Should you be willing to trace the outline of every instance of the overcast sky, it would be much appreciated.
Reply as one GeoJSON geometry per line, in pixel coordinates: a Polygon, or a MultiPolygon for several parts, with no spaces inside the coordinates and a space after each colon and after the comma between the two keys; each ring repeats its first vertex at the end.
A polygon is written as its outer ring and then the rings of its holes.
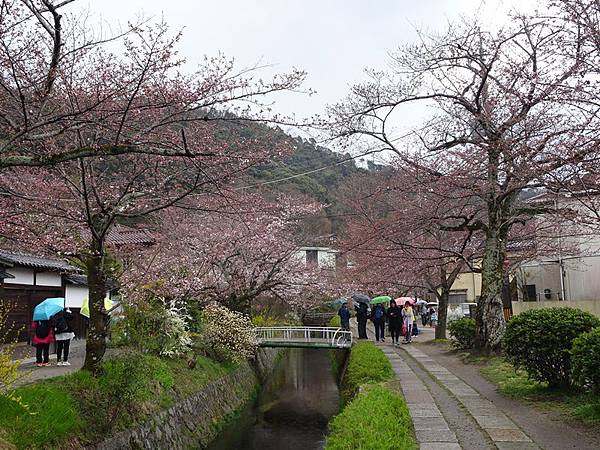
{"type": "MultiPolygon", "coordinates": [[[[385,68],[388,53],[399,46],[416,40],[416,29],[442,31],[448,22],[462,16],[471,16],[477,13],[489,21],[502,23],[506,20],[506,12],[515,5],[534,4],[534,0],[220,0],[78,0],[70,9],[87,7],[95,19],[113,25],[122,24],[141,15],[147,18],[164,18],[174,31],[184,29],[180,52],[187,59],[190,70],[197,66],[204,56],[223,52],[226,56],[235,58],[240,67],[247,67],[259,62],[273,65],[273,72],[284,72],[295,66],[309,73],[304,87],[317,91],[311,96],[300,94],[288,94],[277,97],[274,110],[301,118],[323,113],[327,104],[337,102],[347,94],[351,85],[365,79],[364,67],[385,68]]],[[[412,127],[419,114],[412,111],[409,117],[404,118],[403,133],[412,127]]]]}
{"type": "Polygon", "coordinates": [[[83,0],[76,3],[88,7],[95,17],[112,24],[119,22],[123,24],[141,13],[146,17],[164,18],[174,30],[184,29],[181,52],[194,67],[205,54],[214,55],[220,51],[237,60],[241,66],[248,66],[260,61],[274,65],[277,72],[296,67],[308,71],[306,86],[318,91],[314,96],[290,95],[278,99],[278,110],[304,117],[321,112],[326,104],[335,102],[346,94],[350,85],[365,78],[362,70],[366,67],[385,67],[387,52],[401,44],[415,41],[415,27],[441,31],[448,21],[462,15],[470,15],[482,8],[486,17],[501,18],[505,12],[517,0],[256,0],[83,0]]]}

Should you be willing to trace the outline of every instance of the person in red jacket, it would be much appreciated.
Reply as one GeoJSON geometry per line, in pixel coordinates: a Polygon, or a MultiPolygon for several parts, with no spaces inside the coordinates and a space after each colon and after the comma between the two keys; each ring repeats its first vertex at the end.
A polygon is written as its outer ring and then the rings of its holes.
{"type": "Polygon", "coordinates": [[[51,343],[54,342],[54,337],[52,327],[50,321],[46,320],[40,320],[32,322],[32,329],[34,333],[32,340],[32,344],[36,346],[36,364],[38,367],[49,366],[49,348],[51,343]]]}

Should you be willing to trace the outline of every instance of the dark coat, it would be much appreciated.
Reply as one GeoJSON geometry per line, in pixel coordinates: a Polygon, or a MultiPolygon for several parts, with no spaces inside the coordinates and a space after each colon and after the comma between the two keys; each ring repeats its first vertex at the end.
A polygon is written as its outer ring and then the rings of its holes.
{"type": "Polygon", "coordinates": [[[338,312],[338,314],[340,317],[342,323],[348,323],[350,319],[350,312],[346,306],[346,308],[342,307],[338,312]]]}
{"type": "Polygon", "coordinates": [[[59,312],[52,317],[53,329],[55,335],[61,333],[68,333],[73,332],[72,324],[73,318],[73,313],[64,310],[59,312]],[[57,327],[58,324],[64,320],[65,321],[67,328],[61,331],[58,330],[57,327]]]}
{"type": "Polygon", "coordinates": [[[402,319],[402,313],[401,309],[397,306],[393,306],[389,308],[388,307],[387,314],[388,320],[390,324],[391,325],[396,323],[400,323],[402,319]]]}
{"type": "Polygon", "coordinates": [[[356,308],[355,306],[357,317],[357,319],[366,319],[368,314],[368,308],[366,304],[361,302],[356,308]]]}
{"type": "Polygon", "coordinates": [[[384,306],[381,304],[377,304],[379,305],[375,305],[372,312],[371,317],[373,321],[378,320],[384,320],[385,322],[386,316],[386,312],[384,306]],[[377,319],[376,317],[378,309],[379,309],[382,311],[382,315],[380,319],[377,319]]]}

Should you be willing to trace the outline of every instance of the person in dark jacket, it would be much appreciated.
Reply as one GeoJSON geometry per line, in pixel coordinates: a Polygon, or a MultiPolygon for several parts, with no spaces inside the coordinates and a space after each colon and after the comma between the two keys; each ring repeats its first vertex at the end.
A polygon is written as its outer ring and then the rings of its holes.
{"type": "Polygon", "coordinates": [[[49,320],[36,320],[38,321],[33,321],[31,327],[33,332],[32,343],[36,348],[36,365],[40,367],[49,365],[49,348],[51,343],[54,342],[53,330],[49,320]]]}
{"type": "Polygon", "coordinates": [[[349,331],[350,329],[350,323],[349,325],[350,317],[350,312],[348,308],[346,303],[343,303],[341,307],[338,312],[339,317],[340,315],[341,328],[344,330],[349,331]]]}
{"type": "Polygon", "coordinates": [[[69,308],[68,310],[61,311],[53,316],[53,329],[56,342],[57,365],[62,366],[69,366],[70,364],[68,361],[70,342],[75,336],[72,326],[73,315],[69,308]]]}
{"type": "Polygon", "coordinates": [[[366,303],[359,302],[357,306],[355,307],[358,326],[358,332],[359,334],[358,339],[368,339],[366,329],[366,325],[368,318],[368,308],[366,303]]]}
{"type": "Polygon", "coordinates": [[[376,304],[373,309],[372,316],[375,327],[376,341],[385,342],[385,334],[386,314],[384,306],[381,304],[376,304]]]}
{"type": "Polygon", "coordinates": [[[387,311],[388,322],[389,326],[389,331],[394,345],[399,345],[399,339],[401,334],[402,312],[401,308],[397,306],[396,302],[392,299],[390,306],[387,311]]]}

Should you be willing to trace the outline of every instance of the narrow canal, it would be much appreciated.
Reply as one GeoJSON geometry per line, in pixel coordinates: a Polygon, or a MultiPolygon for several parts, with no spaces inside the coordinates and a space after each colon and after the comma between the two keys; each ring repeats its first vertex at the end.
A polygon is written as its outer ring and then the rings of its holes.
{"type": "Polygon", "coordinates": [[[290,349],[285,355],[270,379],[263,387],[255,403],[244,410],[238,419],[224,429],[215,442],[209,446],[209,450],[229,450],[233,449],[254,450],[310,450],[323,448],[329,420],[338,412],[339,402],[339,394],[335,378],[331,369],[327,350],[309,349],[290,349]]]}

